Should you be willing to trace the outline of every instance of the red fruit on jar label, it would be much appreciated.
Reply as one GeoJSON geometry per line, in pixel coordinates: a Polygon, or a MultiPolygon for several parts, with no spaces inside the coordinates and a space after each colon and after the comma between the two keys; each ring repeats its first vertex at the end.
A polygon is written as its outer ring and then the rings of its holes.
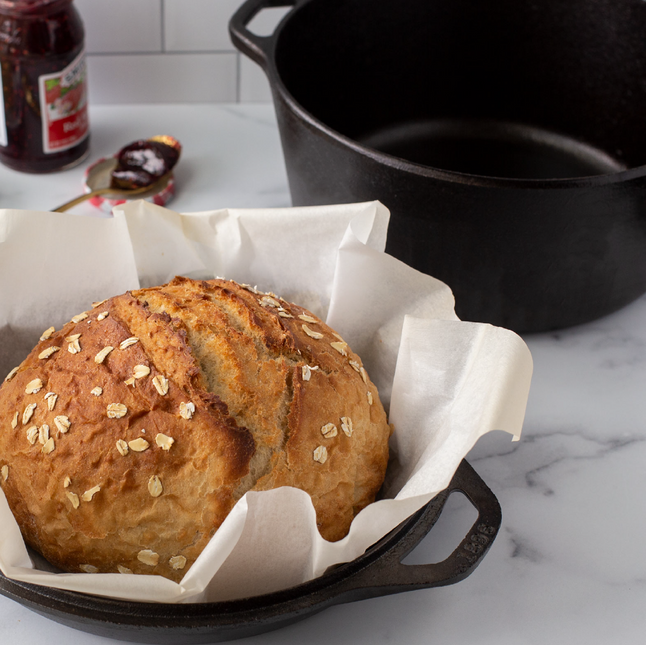
{"type": "Polygon", "coordinates": [[[89,130],[89,123],[87,111],[87,90],[85,53],[83,50],[76,59],[62,71],[39,76],[38,83],[41,107],[43,148],[44,153],[53,153],[71,148],[87,137],[89,130]]]}

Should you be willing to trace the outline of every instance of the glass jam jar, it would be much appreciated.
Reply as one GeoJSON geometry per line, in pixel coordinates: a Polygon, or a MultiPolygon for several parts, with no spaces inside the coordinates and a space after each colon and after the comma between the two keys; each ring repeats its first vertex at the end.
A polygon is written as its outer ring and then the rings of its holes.
{"type": "Polygon", "coordinates": [[[42,173],[65,169],[81,162],[89,153],[89,127],[87,109],[87,89],[83,23],[71,0],[0,0],[0,68],[3,93],[0,105],[0,161],[11,168],[25,172],[42,173]]]}

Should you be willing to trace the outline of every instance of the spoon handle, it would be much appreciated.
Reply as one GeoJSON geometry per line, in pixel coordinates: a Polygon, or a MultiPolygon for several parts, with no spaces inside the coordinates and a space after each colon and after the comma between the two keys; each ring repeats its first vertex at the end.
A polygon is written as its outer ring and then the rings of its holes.
{"type": "MultiPolygon", "coordinates": [[[[90,192],[77,197],[59,206],[50,212],[64,212],[82,202],[92,198],[93,197],[111,192],[117,196],[116,190],[112,189],[113,190],[106,188],[102,189],[97,189],[90,192]]],[[[127,194],[131,194],[129,190],[127,194]]]]}
{"type": "Polygon", "coordinates": [[[152,184],[134,189],[119,189],[107,187],[93,190],[63,204],[52,210],[51,212],[64,212],[76,205],[96,196],[107,194],[117,197],[121,197],[128,198],[132,196],[147,193],[153,193],[167,185],[172,176],[171,171],[161,177],[152,184]]]}

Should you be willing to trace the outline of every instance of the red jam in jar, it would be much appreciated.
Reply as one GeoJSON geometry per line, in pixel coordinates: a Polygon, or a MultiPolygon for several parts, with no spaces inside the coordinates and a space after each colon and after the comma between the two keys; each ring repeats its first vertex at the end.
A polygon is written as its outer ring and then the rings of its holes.
{"type": "Polygon", "coordinates": [[[61,170],[77,164],[87,156],[89,145],[89,127],[87,109],[87,89],[83,23],[71,0],[0,0],[0,67],[3,93],[0,105],[0,162],[19,171],[41,173],[61,170]]]}

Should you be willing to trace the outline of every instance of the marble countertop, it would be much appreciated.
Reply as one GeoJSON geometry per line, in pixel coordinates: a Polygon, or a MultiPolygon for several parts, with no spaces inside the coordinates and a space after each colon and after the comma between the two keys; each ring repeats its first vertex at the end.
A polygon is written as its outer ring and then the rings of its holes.
{"type": "MultiPolygon", "coordinates": [[[[495,493],[503,508],[503,523],[499,535],[478,569],[468,579],[449,587],[416,591],[338,606],[289,627],[239,642],[257,645],[302,643],[343,645],[401,643],[406,644],[481,645],[642,644],[646,627],[646,554],[642,550],[646,520],[646,296],[617,313],[582,326],[553,333],[526,336],[536,365],[522,439],[514,444],[505,433],[490,433],[470,452],[469,461],[495,493]]],[[[112,154],[129,141],[162,133],[175,135],[185,147],[176,175],[179,192],[168,207],[185,212],[230,207],[283,207],[291,204],[273,109],[270,105],[96,106],[91,111],[92,141],[90,158],[82,165],[59,174],[32,176],[0,167],[0,207],[49,210],[81,193],[84,169],[92,160],[112,154]]],[[[42,617],[0,595],[0,641],[9,643],[65,645],[72,640],[78,645],[108,644],[116,641],[76,631],[42,617]]],[[[437,526],[405,561],[412,563],[439,561],[451,552],[474,520],[475,512],[460,495],[452,495],[437,526]]],[[[86,216],[100,213],[86,203],[72,210],[86,216]]]]}

